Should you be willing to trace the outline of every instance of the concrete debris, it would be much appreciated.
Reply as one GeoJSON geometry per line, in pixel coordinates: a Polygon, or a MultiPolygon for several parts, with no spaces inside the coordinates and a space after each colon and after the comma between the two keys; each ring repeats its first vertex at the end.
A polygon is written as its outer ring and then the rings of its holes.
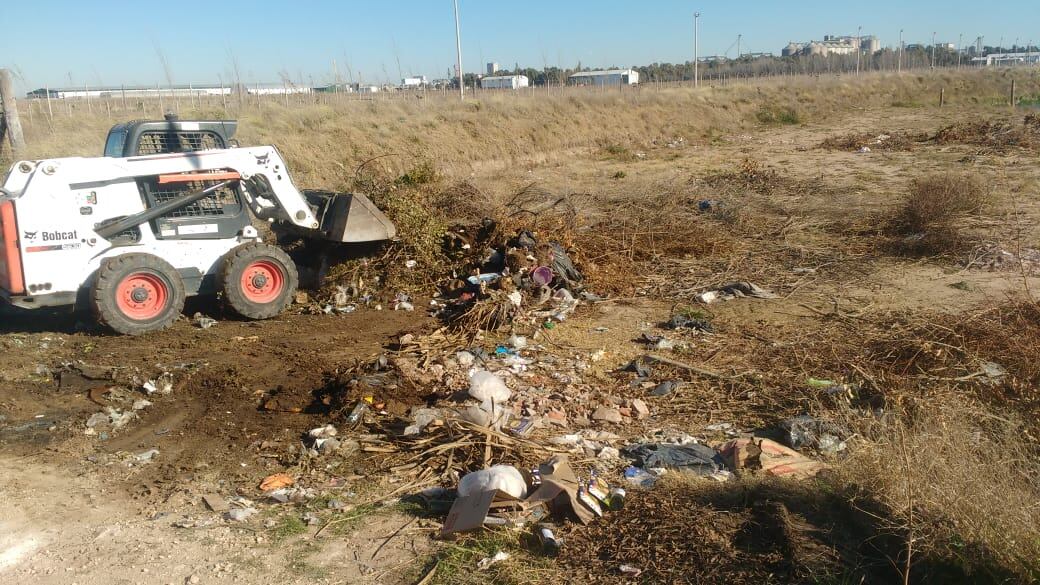
{"type": "Polygon", "coordinates": [[[226,512],[225,517],[229,520],[235,522],[246,522],[254,515],[258,513],[258,509],[251,507],[247,507],[245,508],[235,508],[226,512]]]}

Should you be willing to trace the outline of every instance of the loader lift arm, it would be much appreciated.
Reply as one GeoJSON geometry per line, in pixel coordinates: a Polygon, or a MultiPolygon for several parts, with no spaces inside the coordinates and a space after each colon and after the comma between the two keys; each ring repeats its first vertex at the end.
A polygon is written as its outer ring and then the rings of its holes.
{"type": "MultiPolygon", "coordinates": [[[[163,205],[126,218],[112,218],[97,229],[100,236],[108,238],[122,231],[109,226],[133,227],[175,209],[189,205],[239,177],[238,183],[246,203],[256,218],[272,222],[275,226],[310,238],[347,243],[369,242],[391,239],[397,234],[393,223],[365,198],[348,194],[334,194],[325,198],[306,197],[294,185],[281,155],[274,146],[251,147],[131,157],[122,160],[127,178],[158,176],[164,182],[209,180],[215,177],[230,179],[205,190],[182,196],[163,205]]],[[[111,176],[101,177],[83,177],[83,182],[94,180],[112,180],[111,176]]]]}

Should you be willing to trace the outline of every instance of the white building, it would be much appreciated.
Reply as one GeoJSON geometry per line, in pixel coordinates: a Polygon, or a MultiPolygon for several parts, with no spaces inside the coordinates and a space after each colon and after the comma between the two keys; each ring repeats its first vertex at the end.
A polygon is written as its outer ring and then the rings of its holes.
{"type": "Polygon", "coordinates": [[[367,94],[376,93],[380,92],[380,87],[373,85],[359,85],[357,88],[357,93],[362,94],[367,94]]]}
{"type": "Polygon", "coordinates": [[[1028,65],[1040,65],[1040,52],[1020,52],[1018,53],[992,53],[982,57],[976,57],[971,60],[975,65],[993,66],[1003,66],[1023,64],[1028,65]]]}
{"type": "Polygon", "coordinates": [[[409,77],[402,79],[401,86],[402,88],[409,89],[419,88],[427,86],[428,84],[427,78],[424,76],[419,76],[417,77],[409,77]]]}
{"type": "Polygon", "coordinates": [[[639,76],[638,72],[632,69],[619,69],[617,70],[605,70],[573,73],[568,79],[568,83],[573,85],[592,86],[623,85],[635,85],[639,83],[639,76]]]}
{"type": "Polygon", "coordinates": [[[50,97],[54,99],[99,98],[139,97],[176,96],[209,96],[230,95],[233,89],[229,86],[199,85],[176,85],[172,86],[123,86],[63,88],[40,88],[27,93],[28,98],[46,98],[49,92],[50,97]]]}
{"type": "Polygon", "coordinates": [[[529,87],[529,78],[523,75],[514,75],[510,76],[488,76],[481,78],[480,83],[482,89],[510,89],[514,90],[529,87]]]}

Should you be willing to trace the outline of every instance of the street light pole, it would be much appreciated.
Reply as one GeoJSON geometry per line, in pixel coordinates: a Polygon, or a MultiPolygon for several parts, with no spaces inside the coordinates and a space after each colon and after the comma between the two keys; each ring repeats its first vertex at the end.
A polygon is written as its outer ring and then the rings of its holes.
{"type": "Polygon", "coordinates": [[[904,50],[903,43],[903,29],[900,29],[899,36],[899,47],[897,59],[897,73],[901,73],[902,59],[904,50]]]}
{"type": "Polygon", "coordinates": [[[698,65],[699,57],[698,53],[699,49],[698,38],[698,27],[700,12],[695,12],[694,15],[694,86],[699,88],[699,74],[698,65]]]}
{"type": "Polygon", "coordinates": [[[860,73],[860,64],[862,52],[862,43],[861,34],[862,26],[857,27],[856,47],[857,55],[856,67],[856,71],[857,77],[860,73]]]}
{"type": "Polygon", "coordinates": [[[935,69],[935,42],[936,32],[933,32],[932,38],[931,49],[931,69],[935,69]]]}
{"type": "Polygon", "coordinates": [[[461,37],[458,3],[458,0],[454,0],[454,10],[456,29],[457,51],[457,71],[460,93],[460,100],[464,100],[464,80],[462,64],[461,37]]]}

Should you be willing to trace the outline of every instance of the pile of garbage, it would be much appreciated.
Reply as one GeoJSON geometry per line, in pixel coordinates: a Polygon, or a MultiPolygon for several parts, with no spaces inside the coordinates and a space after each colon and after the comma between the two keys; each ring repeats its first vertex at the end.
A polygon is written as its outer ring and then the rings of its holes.
{"type": "Polygon", "coordinates": [[[463,259],[463,268],[442,290],[435,302],[438,316],[465,329],[496,330],[508,324],[525,323],[543,323],[549,325],[564,321],[582,301],[601,300],[585,290],[584,277],[560,242],[540,240],[532,231],[520,230],[513,236],[498,238],[493,224],[486,222],[477,230],[457,226],[446,237],[447,252],[463,259]]]}

